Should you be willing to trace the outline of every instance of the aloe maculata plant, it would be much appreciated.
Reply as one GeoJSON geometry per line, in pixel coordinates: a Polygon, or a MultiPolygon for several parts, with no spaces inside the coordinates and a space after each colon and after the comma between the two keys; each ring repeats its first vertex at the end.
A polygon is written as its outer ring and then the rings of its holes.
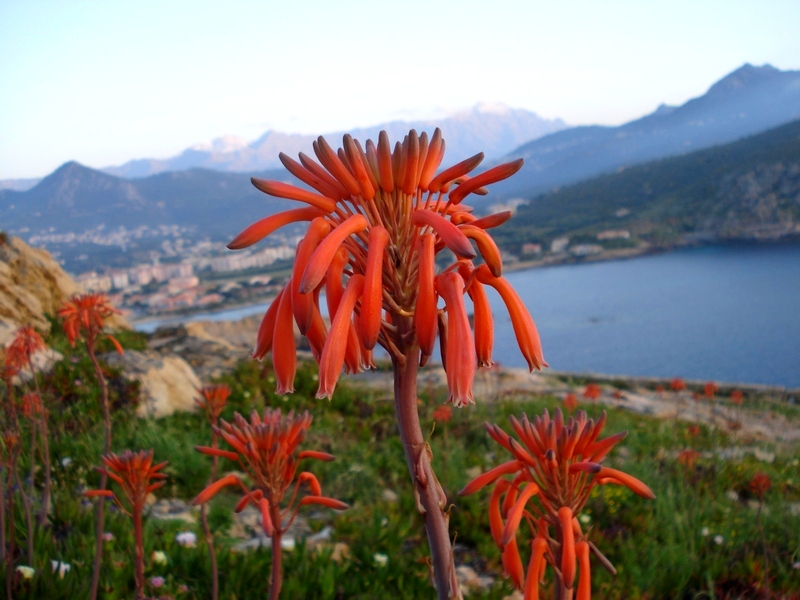
{"type": "Polygon", "coordinates": [[[469,176],[484,158],[482,152],[436,174],[446,150],[440,129],[430,136],[412,131],[392,148],[386,131],[380,133],[377,144],[368,139],[364,146],[346,134],[341,148],[335,151],[322,136],[312,144],[318,162],[301,152],[298,162],[281,153],[280,159],[289,172],[313,191],[281,182],[252,179],[253,184],[266,194],[304,203],[308,206],[269,216],[248,227],[228,245],[233,249],[248,247],[290,222],[309,221],[308,230],[298,246],[290,280],[270,306],[260,326],[253,356],[261,360],[272,352],[278,393],[292,392],[296,363],[294,325],[307,337],[319,368],[318,398],[331,397],[342,369],[352,374],[374,366],[373,349],[378,344],[387,351],[393,364],[395,405],[402,444],[431,549],[436,587],[440,598],[460,597],[449,532],[448,500],[431,466],[431,451],[422,432],[417,405],[417,372],[430,359],[438,335],[449,388],[448,402],[460,407],[474,402],[472,388],[476,368],[492,366],[493,320],[485,288],[494,287],[507,306],[518,342],[531,370],[546,366],[535,324],[518,295],[504,278],[502,256],[487,230],[503,224],[512,215],[508,211],[477,219],[462,201],[470,194],[487,194],[485,186],[514,175],[522,165],[521,159],[469,176]],[[323,287],[332,323],[327,328],[318,304],[323,287]],[[475,313],[474,331],[470,324],[464,299],[469,296],[475,313]],[[451,257],[450,265],[437,272],[438,254],[451,257]],[[474,263],[480,252],[483,264],[474,263]]]}

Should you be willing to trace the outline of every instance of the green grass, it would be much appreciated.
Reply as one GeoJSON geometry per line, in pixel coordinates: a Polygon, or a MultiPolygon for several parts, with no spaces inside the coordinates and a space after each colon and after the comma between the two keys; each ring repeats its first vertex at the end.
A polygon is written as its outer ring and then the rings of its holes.
{"type": "MultiPolygon", "coordinates": [[[[771,590],[788,598],[800,595],[800,572],[791,566],[800,559],[800,515],[792,513],[792,504],[800,502],[799,448],[762,446],[778,454],[773,464],[759,462],[750,455],[740,460],[701,457],[691,469],[676,462],[675,453],[690,446],[703,452],[737,444],[730,434],[702,426],[700,434],[692,438],[686,424],[654,419],[611,408],[606,433],[628,430],[628,436],[606,462],[646,481],[658,497],[648,502],[619,487],[597,488],[587,504],[590,536],[620,571],[613,578],[595,563],[592,587],[597,598],[758,598],[764,577],[763,550],[748,482],[757,471],[765,471],[773,481],[762,512],[771,590]]],[[[339,561],[332,558],[333,546],[313,550],[301,544],[284,555],[284,598],[435,598],[428,576],[426,537],[414,503],[409,476],[397,434],[393,406],[384,394],[363,392],[342,380],[332,401],[314,399],[316,366],[300,364],[295,396],[275,396],[271,370],[248,360],[222,379],[233,388],[223,419],[269,406],[295,411],[310,410],[315,419],[302,447],[334,453],[336,462],[306,465],[318,476],[325,494],[348,502],[352,508],[340,514],[325,510],[303,512],[313,530],[332,524],[334,542],[347,544],[350,554],[339,561]],[[383,499],[387,489],[399,494],[396,503],[383,499]],[[376,552],[389,557],[385,567],[375,562],[376,552]]],[[[41,383],[48,390],[53,434],[51,443],[56,489],[49,527],[36,533],[36,575],[32,582],[19,583],[15,598],[86,599],[93,555],[93,511],[78,493],[96,484],[103,429],[90,364],[80,348],[71,349],[57,336],[49,342],[67,356],[41,383]],[[63,580],[51,573],[50,560],[63,560],[73,567],[63,580]]],[[[468,469],[487,469],[510,458],[484,431],[483,422],[496,422],[509,431],[508,416],[526,413],[531,416],[558,405],[553,396],[510,398],[455,411],[451,422],[433,427],[433,404],[423,392],[422,421],[434,453],[434,466],[450,502],[451,531],[457,541],[457,560],[497,578],[493,588],[472,598],[502,599],[513,591],[502,577],[498,550],[491,541],[486,514],[489,490],[461,499],[456,494],[469,480],[468,469]]],[[[183,413],[159,420],[138,420],[133,416],[137,391],[118,371],[107,369],[115,417],[113,450],[154,448],[156,460],[170,460],[168,483],[157,495],[190,500],[207,484],[211,460],[193,451],[195,444],[207,444],[211,434],[201,415],[183,413]]],[[[149,592],[175,598],[206,599],[210,593],[209,563],[199,524],[151,520],[146,522],[147,577],[165,576],[165,587],[149,592]],[[183,548],[175,542],[176,533],[192,529],[199,539],[197,548],[183,548]],[[154,550],[166,552],[168,564],[156,565],[149,558],[154,550]]],[[[264,598],[268,592],[271,552],[267,549],[235,554],[226,532],[236,495],[222,493],[212,501],[211,520],[217,527],[221,599],[264,598]]],[[[118,511],[107,514],[107,529],[115,538],[106,544],[103,579],[107,599],[130,598],[133,589],[132,530],[129,519],[118,511]]],[[[22,512],[16,512],[16,537],[24,542],[26,533],[22,512]]],[[[747,400],[749,410],[769,410],[774,405],[747,400]]],[[[589,416],[598,417],[602,408],[588,404],[589,416]]],[[[136,337],[122,340],[129,347],[141,342],[136,337]]],[[[797,420],[795,408],[780,412],[797,420]]],[[[446,390],[439,389],[436,402],[443,402],[446,390]]],[[[27,473],[25,449],[20,472],[27,473]]],[[[223,470],[236,466],[222,461],[223,470]]],[[[20,554],[14,564],[26,563],[20,554]]]]}

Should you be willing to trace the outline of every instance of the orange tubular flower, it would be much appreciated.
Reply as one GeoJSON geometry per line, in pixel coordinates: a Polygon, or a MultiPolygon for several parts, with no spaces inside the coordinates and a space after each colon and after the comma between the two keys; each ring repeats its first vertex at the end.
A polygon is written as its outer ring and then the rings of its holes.
{"type": "Polygon", "coordinates": [[[6,354],[5,361],[8,366],[15,367],[18,371],[24,368],[32,369],[32,358],[35,353],[45,349],[46,345],[41,337],[32,326],[19,328],[6,350],[6,354]]]}
{"type": "Polygon", "coordinates": [[[683,379],[679,378],[674,378],[670,383],[670,390],[678,392],[685,390],[687,386],[683,379]]]}
{"type": "Polygon", "coordinates": [[[216,384],[214,385],[208,385],[203,387],[198,390],[200,397],[195,399],[195,403],[205,412],[209,423],[215,425],[226,403],[231,391],[228,385],[224,384],[216,384]]]}
{"type": "MultiPolygon", "coordinates": [[[[364,276],[364,288],[335,336],[329,336],[317,362],[324,361],[330,345],[339,344],[352,322],[364,351],[380,344],[397,360],[411,344],[421,347],[423,363],[430,356],[437,333],[436,299],[441,291],[434,286],[436,254],[447,247],[461,261],[470,261],[478,255],[470,240],[474,241],[489,271],[483,276],[476,269],[476,279],[497,289],[509,308],[520,345],[531,369],[546,366],[535,326],[526,308],[503,278],[501,254],[486,230],[501,224],[511,216],[508,211],[476,220],[458,203],[470,193],[481,193],[483,187],[511,176],[522,166],[520,160],[490,169],[471,179],[466,177],[482,160],[482,153],[433,176],[444,155],[444,142],[438,128],[430,139],[413,131],[392,151],[387,135],[382,131],[377,145],[368,140],[365,153],[358,142],[345,135],[342,150],[335,152],[322,137],[313,144],[319,163],[301,153],[299,163],[282,154],[280,159],[292,174],[315,191],[311,191],[278,182],[253,179],[254,186],[269,195],[305,202],[312,208],[295,209],[265,218],[246,229],[228,245],[235,250],[250,245],[284,225],[311,219],[309,232],[299,246],[288,297],[282,292],[264,316],[253,357],[262,359],[274,351],[279,392],[291,391],[294,372],[290,336],[292,318],[305,335],[317,306],[320,286],[326,287],[331,319],[335,321],[344,287],[354,275],[364,276]],[[410,337],[396,325],[404,318],[414,319],[410,337]],[[281,344],[272,343],[280,336],[281,344]]],[[[460,406],[471,402],[472,377],[477,366],[491,366],[491,317],[483,288],[470,279],[463,282],[460,290],[449,289],[448,313],[457,312],[458,319],[448,314],[451,331],[459,330],[449,347],[460,356],[449,364],[459,366],[458,390],[451,389],[451,401],[460,406]],[[467,357],[463,350],[469,328],[462,325],[463,295],[470,294],[476,311],[475,340],[468,343],[481,354],[467,357]]],[[[338,370],[321,376],[319,394],[328,396],[340,374],[338,370]]],[[[357,371],[367,367],[367,356],[353,352],[347,366],[357,371]]],[[[337,368],[338,359],[327,368],[337,368]]]]}
{"type": "Polygon", "coordinates": [[[297,453],[297,449],[312,421],[308,411],[296,416],[292,411],[284,417],[279,409],[274,410],[267,408],[261,416],[254,410],[249,421],[236,412],[232,424],[220,419],[220,426],[212,429],[233,449],[231,451],[208,447],[195,447],[203,454],[237,460],[241,468],[255,488],[250,491],[238,476],[230,474],[209,485],[193,501],[193,505],[204,504],[225,487],[238,486],[244,494],[235,509],[237,513],[251,503],[260,510],[262,517],[262,528],[267,536],[272,537],[273,561],[271,598],[277,598],[281,584],[280,558],[281,538],[295,520],[301,506],[314,504],[338,510],[348,509],[348,505],[338,500],[323,496],[320,483],[311,472],[296,473],[299,461],[305,459],[331,461],[335,457],[324,452],[304,451],[297,453]],[[299,497],[301,485],[307,487],[307,495],[299,497]],[[282,508],[288,491],[289,499],[282,508]]]}
{"type": "MultiPolygon", "coordinates": [[[[197,447],[198,452],[237,460],[256,488],[271,506],[279,507],[288,489],[294,484],[289,505],[282,511],[280,523],[276,529],[286,530],[296,517],[299,506],[295,505],[301,484],[311,482],[312,497],[320,502],[305,502],[336,506],[340,511],[348,507],[345,503],[328,498],[322,503],[321,490],[315,477],[309,472],[297,473],[298,461],[307,458],[322,460],[334,460],[330,454],[314,451],[303,451],[296,455],[296,451],[312,421],[311,415],[307,412],[297,416],[292,412],[283,417],[280,410],[267,408],[261,417],[255,410],[248,421],[238,413],[234,414],[234,424],[220,420],[220,427],[214,427],[214,432],[232,448],[234,452],[207,447],[197,447]],[[291,518],[287,523],[285,519],[289,514],[291,518]]],[[[210,485],[194,499],[193,504],[204,504],[227,485],[237,485],[243,488],[246,497],[252,500],[254,492],[249,492],[239,478],[233,475],[229,475],[210,485]]]]}
{"type": "Polygon", "coordinates": [[[84,496],[110,498],[127,514],[132,517],[134,528],[135,553],[134,570],[137,598],[143,598],[145,582],[144,575],[144,554],[142,517],[148,495],[165,484],[166,474],[159,472],[169,463],[165,462],[153,465],[153,450],[136,452],[128,450],[119,455],[111,453],[101,457],[105,466],[97,470],[117,483],[122,490],[122,499],[107,488],[85,492],[84,496]]]}
{"type": "MultiPolygon", "coordinates": [[[[95,341],[103,331],[105,320],[115,314],[120,314],[108,301],[103,293],[93,293],[75,296],[66,301],[58,311],[58,316],[63,319],[63,328],[70,344],[74,346],[75,342],[82,336],[88,340],[95,341]]],[[[123,354],[122,346],[113,336],[106,334],[119,354],[123,354]]]]}
{"type": "Polygon", "coordinates": [[[520,420],[511,416],[511,424],[520,441],[510,436],[496,425],[485,424],[489,435],[511,453],[514,459],[477,477],[461,491],[461,495],[471,494],[490,484],[495,484],[489,507],[489,520],[494,539],[504,556],[514,541],[524,516],[530,526],[533,538],[527,574],[522,582],[513,576],[513,583],[524,592],[525,600],[539,599],[539,584],[545,563],[553,566],[563,591],[572,589],[579,572],[577,598],[588,599],[590,595],[589,550],[596,555],[601,564],[613,572],[613,568],[582,531],[577,518],[594,486],[611,483],[625,486],[638,495],[650,499],[655,497],[651,490],[638,479],[614,469],[604,468],[600,464],[611,449],[625,437],[625,433],[598,440],[606,421],[605,413],[596,421],[589,419],[583,410],[566,420],[558,408],[551,419],[547,411],[530,422],[524,414],[520,420]],[[505,475],[513,476],[513,480],[503,479],[505,475]]]}
{"type": "MultiPolygon", "coordinates": [[[[343,368],[350,373],[373,367],[372,350],[378,344],[388,352],[394,369],[396,411],[402,444],[425,522],[432,553],[435,583],[440,598],[460,597],[450,541],[446,496],[434,475],[419,420],[416,389],[417,369],[431,357],[437,334],[450,389],[449,401],[458,407],[473,402],[473,379],[477,368],[492,365],[492,318],[481,285],[489,285],[497,290],[509,311],[519,345],[531,370],[546,367],[537,330],[527,309],[502,275],[502,256],[486,230],[504,223],[511,215],[506,212],[476,220],[462,201],[470,194],[487,194],[486,187],[513,175],[523,166],[520,160],[494,167],[471,177],[470,173],[483,161],[482,152],[436,174],[444,156],[445,144],[439,128],[430,136],[412,131],[392,147],[386,132],[380,132],[377,143],[369,139],[363,146],[347,134],[337,152],[320,136],[312,145],[317,161],[302,153],[298,162],[281,154],[283,166],[311,190],[273,181],[253,180],[255,187],[269,195],[304,202],[323,214],[314,218],[298,248],[291,280],[264,316],[253,357],[264,359],[271,350],[279,393],[292,391],[295,368],[293,332],[295,321],[302,335],[307,335],[320,368],[318,397],[331,397],[343,368]],[[322,287],[328,300],[331,329],[327,335],[308,331],[318,311],[322,287]],[[476,322],[474,334],[466,317],[465,294],[473,301],[476,322]],[[451,264],[437,273],[439,252],[451,257],[451,264]],[[440,294],[446,309],[438,309],[440,294]]],[[[295,212],[281,217],[268,217],[245,230],[229,246],[235,249],[256,240],[282,224],[312,218],[312,214],[295,212]]]]}

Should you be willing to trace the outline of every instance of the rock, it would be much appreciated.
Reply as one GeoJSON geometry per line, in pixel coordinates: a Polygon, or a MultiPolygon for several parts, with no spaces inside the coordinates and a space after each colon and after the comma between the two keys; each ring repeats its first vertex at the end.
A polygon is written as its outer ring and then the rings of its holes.
{"type": "MultiPolygon", "coordinates": [[[[5,242],[0,244],[0,344],[5,345],[19,326],[31,325],[41,332],[48,333],[50,326],[45,315],[54,315],[63,302],[72,296],[83,292],[82,288],[66,273],[47,251],[30,247],[20,239],[15,237],[8,237],[5,242]]],[[[116,316],[109,320],[110,328],[130,328],[121,316],[116,316]]]]}
{"type": "Polygon", "coordinates": [[[250,347],[234,345],[209,333],[205,328],[205,323],[189,323],[185,325],[159,328],[154,334],[148,344],[149,349],[164,357],[180,355],[202,380],[206,381],[223,373],[231,371],[238,361],[249,355],[250,347]]]}
{"type": "Polygon", "coordinates": [[[159,520],[179,520],[191,524],[195,524],[198,520],[195,514],[199,509],[193,507],[184,501],[177,499],[161,499],[154,502],[150,510],[149,514],[151,518],[159,520]]]}
{"type": "Polygon", "coordinates": [[[755,458],[763,462],[770,463],[770,464],[774,462],[776,457],[775,453],[765,450],[759,448],[755,448],[753,451],[755,458]]]}
{"type": "Polygon", "coordinates": [[[114,354],[107,356],[108,365],[122,366],[126,377],[137,380],[141,383],[141,403],[137,410],[137,416],[142,418],[151,417],[158,418],[167,416],[179,410],[192,411],[196,409],[195,398],[201,382],[189,364],[181,358],[173,355],[161,356],[152,351],[142,352],[128,350],[121,356],[114,354]]]}
{"type": "Polygon", "coordinates": [[[392,490],[387,488],[382,491],[381,496],[382,500],[386,502],[393,503],[397,502],[399,498],[398,494],[392,490]]]}
{"type": "Polygon", "coordinates": [[[456,574],[462,591],[465,596],[469,595],[475,591],[483,591],[489,589],[494,583],[494,578],[487,576],[480,576],[472,567],[465,565],[460,565],[456,567],[456,574]]]}

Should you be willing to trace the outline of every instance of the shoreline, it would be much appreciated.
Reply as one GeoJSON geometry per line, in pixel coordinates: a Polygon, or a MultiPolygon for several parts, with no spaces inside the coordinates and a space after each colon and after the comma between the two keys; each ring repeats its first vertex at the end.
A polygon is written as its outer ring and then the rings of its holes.
{"type": "MultiPolygon", "coordinates": [[[[644,256],[664,254],[676,251],[693,248],[727,246],[759,246],[781,244],[795,244],[800,242],[800,236],[785,236],[775,239],[739,239],[689,240],[677,242],[673,244],[658,246],[643,242],[634,247],[606,250],[593,255],[577,256],[566,253],[552,255],[539,259],[519,260],[502,265],[505,272],[516,272],[553,267],[628,260],[644,256]]],[[[198,314],[214,315],[221,312],[232,311],[270,302],[276,295],[266,295],[254,301],[227,303],[212,309],[202,308],[193,309],[189,308],[177,311],[143,316],[136,318],[129,315],[126,317],[131,326],[142,325],[156,321],[185,319],[198,314]]]]}

